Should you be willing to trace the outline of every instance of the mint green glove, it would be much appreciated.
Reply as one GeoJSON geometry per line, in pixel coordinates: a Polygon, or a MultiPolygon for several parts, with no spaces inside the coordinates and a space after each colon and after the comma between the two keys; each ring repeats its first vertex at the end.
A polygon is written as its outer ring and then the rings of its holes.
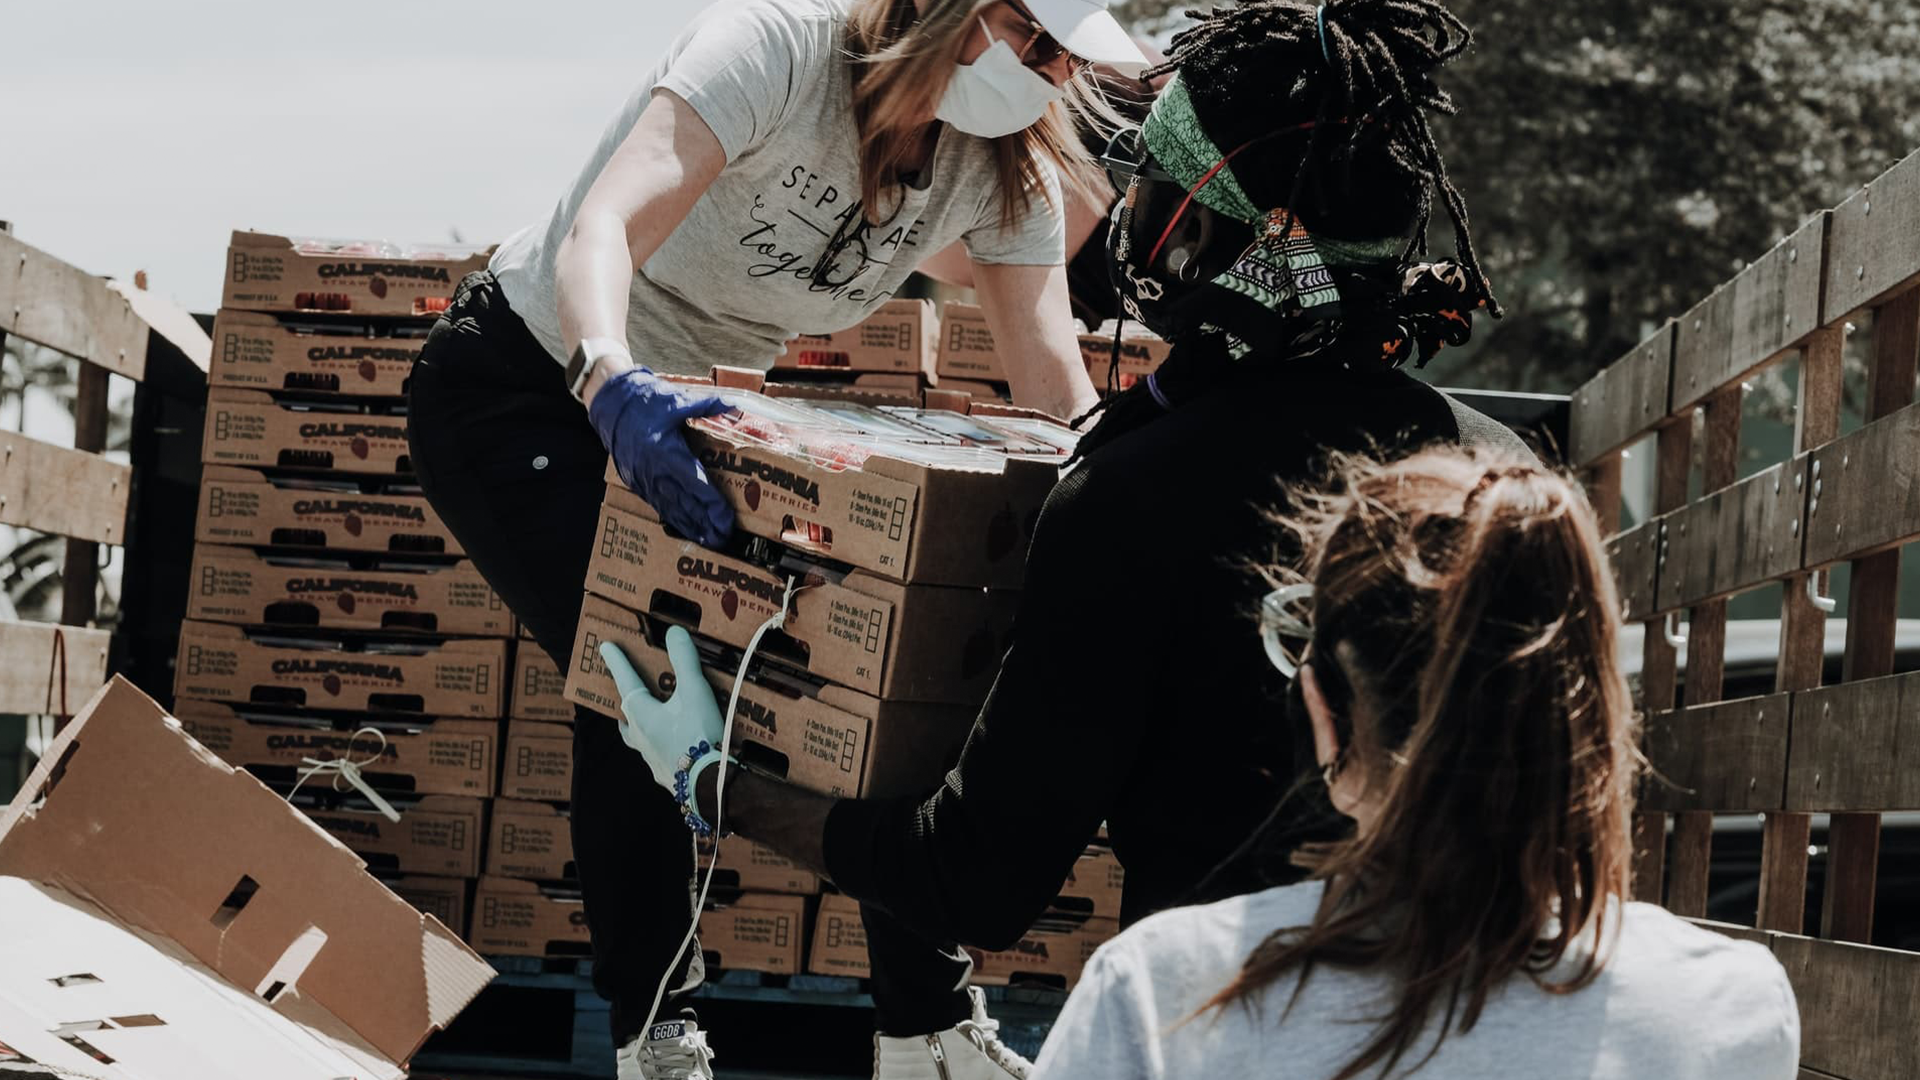
{"type": "Polygon", "coordinates": [[[715,827],[700,815],[694,804],[697,782],[704,770],[722,759],[723,717],[689,632],[675,625],[666,632],[665,642],[675,680],[674,692],[664,703],[655,698],[618,644],[603,641],[599,650],[621,693],[621,736],[628,745],[642,754],[658,783],[674,797],[691,829],[703,836],[712,836],[715,827]]]}

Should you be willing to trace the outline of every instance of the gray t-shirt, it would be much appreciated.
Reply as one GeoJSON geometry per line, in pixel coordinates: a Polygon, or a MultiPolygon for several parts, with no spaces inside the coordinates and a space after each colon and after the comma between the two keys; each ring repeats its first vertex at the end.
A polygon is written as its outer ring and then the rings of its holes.
{"type": "Polygon", "coordinates": [[[1045,166],[1051,203],[1037,192],[1021,222],[1003,229],[992,142],[946,127],[929,166],[888,224],[866,227],[835,261],[826,284],[812,284],[813,269],[859,201],[858,135],[852,112],[851,58],[846,47],[847,0],[718,0],[683,31],[605,132],[592,157],[546,223],[521,230],[502,244],[490,263],[510,304],[556,359],[564,360],[554,286],[554,259],[588,190],[658,88],[685,99],[717,136],[729,163],[684,220],[632,279],[627,338],[637,360],[659,371],[702,374],[714,363],[767,369],[789,339],[800,333],[823,333],[853,326],[893,295],[918,262],[961,238],[978,263],[1058,265],[1065,259],[1058,176],[1045,166]]]}
{"type": "MultiPolygon", "coordinates": [[[[1394,983],[1383,974],[1319,966],[1288,1012],[1298,976],[1276,982],[1252,1009],[1234,1005],[1181,1023],[1229,982],[1258,943],[1273,930],[1310,923],[1325,885],[1311,881],[1205,906],[1170,910],[1143,920],[1094,954],[1038,1059],[1032,1080],[1187,1080],[1198,1077],[1261,1077],[1273,1080],[1327,1080],[1353,1059],[1374,1033],[1371,1022],[1389,1008],[1394,983]]],[[[1655,906],[1628,902],[1623,923],[1609,919],[1618,948],[1594,983],[1572,994],[1551,995],[1523,977],[1495,991],[1471,1032],[1451,1032],[1425,1067],[1409,1072],[1432,1043],[1423,1040],[1393,1076],[1433,1080],[1796,1080],[1800,1021],[1785,971],[1764,947],[1696,928],[1655,906]]]]}

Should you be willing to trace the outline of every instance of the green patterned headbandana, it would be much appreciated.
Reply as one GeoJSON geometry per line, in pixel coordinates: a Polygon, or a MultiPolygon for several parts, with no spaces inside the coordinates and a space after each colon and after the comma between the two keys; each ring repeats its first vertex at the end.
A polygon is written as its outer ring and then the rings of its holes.
{"type": "MultiPolygon", "coordinates": [[[[1226,154],[1214,144],[1202,126],[1180,75],[1176,73],[1159,95],[1141,129],[1141,137],[1156,160],[1182,187],[1191,190],[1226,154]]],[[[1245,193],[1230,165],[1221,168],[1194,196],[1195,200],[1217,212],[1251,224],[1262,220],[1265,215],[1245,193]]]]}

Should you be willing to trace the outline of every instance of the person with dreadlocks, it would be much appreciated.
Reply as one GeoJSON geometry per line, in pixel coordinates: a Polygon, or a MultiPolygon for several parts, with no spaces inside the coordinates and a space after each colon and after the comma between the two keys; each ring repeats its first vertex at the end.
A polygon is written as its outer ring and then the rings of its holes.
{"type": "MultiPolygon", "coordinates": [[[[1248,630],[1247,569],[1272,557],[1264,513],[1285,484],[1309,479],[1331,450],[1415,448],[1433,441],[1527,453],[1507,429],[1430,388],[1403,369],[1466,339],[1474,310],[1493,303],[1469,242],[1464,202],[1447,177],[1426,116],[1452,109],[1434,74],[1469,45],[1468,30],[1436,0],[1333,0],[1320,9],[1282,0],[1256,0],[1210,13],[1172,40],[1168,61],[1143,77],[1173,74],[1139,131],[1115,137],[1108,166],[1124,196],[1107,247],[1126,313],[1173,342],[1162,369],[1105,407],[1043,509],[1031,542],[1022,604],[1000,674],[957,762],[940,787],[921,799],[853,800],[820,797],[702,752],[686,765],[662,752],[720,742],[720,712],[702,678],[680,678],[670,703],[655,702],[615,646],[601,651],[623,687],[624,735],[660,776],[690,775],[673,793],[692,821],[706,822],[727,776],[719,824],[825,872],[841,890],[933,938],[995,949],[1012,946],[1047,906],[1103,820],[1126,874],[1122,923],[1172,906],[1251,892],[1299,874],[1275,855],[1332,824],[1323,787],[1313,805],[1281,799],[1314,759],[1274,710],[1286,686],[1248,630]],[[1456,228],[1457,262],[1418,263],[1436,190],[1456,228]]],[[[941,1080],[992,1075],[948,1066],[941,1080]]]]}

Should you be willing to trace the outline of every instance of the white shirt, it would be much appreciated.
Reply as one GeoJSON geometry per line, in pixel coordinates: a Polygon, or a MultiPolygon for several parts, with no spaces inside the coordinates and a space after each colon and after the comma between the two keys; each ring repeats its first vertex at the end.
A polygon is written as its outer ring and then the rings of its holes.
{"type": "Polygon", "coordinates": [[[975,262],[1057,266],[1065,260],[1059,179],[1049,162],[1040,163],[1049,189],[1035,193],[1024,218],[1003,229],[993,142],[944,127],[922,186],[908,188],[898,212],[885,224],[868,226],[839,256],[825,284],[810,280],[832,237],[857,209],[861,186],[846,26],[848,0],[719,0],[696,17],[630,97],[549,219],[506,239],[490,263],[510,306],[556,359],[564,361],[554,282],[555,257],[586,194],[658,88],[685,100],[717,137],[728,164],[688,214],[631,280],[628,340],[635,359],[657,371],[704,375],[713,363],[766,369],[795,334],[831,332],[855,325],[891,297],[921,260],[961,239],[975,262]]]}
{"type": "MultiPolygon", "coordinates": [[[[1143,920],[1095,953],[1039,1057],[1032,1080],[1189,1080],[1260,1077],[1264,1080],[1326,1080],[1352,1061],[1375,1033],[1371,1022],[1392,1005],[1395,983],[1384,974],[1319,965],[1287,1015],[1283,1016],[1299,976],[1281,978],[1249,1009],[1238,1003],[1181,1023],[1233,978],[1249,954],[1272,930],[1310,924],[1325,884],[1311,881],[1205,906],[1170,910],[1143,920]]],[[[1594,983],[1572,994],[1552,995],[1522,976],[1495,990],[1472,1031],[1449,1033],[1432,1059],[1416,1072],[1409,1072],[1430,1047],[1433,1024],[1392,1076],[1435,1080],[1796,1080],[1800,1021],[1785,971],[1765,948],[1694,927],[1651,904],[1624,904],[1617,948],[1594,983]]]]}

